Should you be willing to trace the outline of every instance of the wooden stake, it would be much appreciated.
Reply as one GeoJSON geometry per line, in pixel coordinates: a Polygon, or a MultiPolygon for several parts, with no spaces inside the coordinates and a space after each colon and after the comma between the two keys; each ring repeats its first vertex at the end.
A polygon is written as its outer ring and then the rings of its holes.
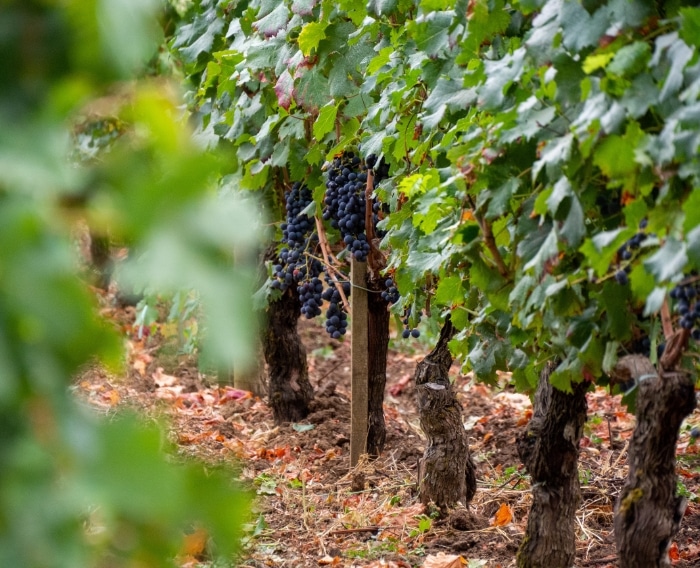
{"type": "Polygon", "coordinates": [[[351,332],[351,436],[350,450],[351,468],[357,464],[361,455],[366,452],[366,447],[368,428],[368,380],[369,376],[368,359],[368,303],[366,285],[367,263],[358,261],[353,258],[351,262],[351,269],[352,291],[351,297],[352,309],[351,332]]]}

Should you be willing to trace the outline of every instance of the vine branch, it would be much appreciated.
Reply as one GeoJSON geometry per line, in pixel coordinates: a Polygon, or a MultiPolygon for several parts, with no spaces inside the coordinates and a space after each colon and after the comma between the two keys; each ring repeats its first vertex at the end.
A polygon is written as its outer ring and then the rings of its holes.
{"type": "MultiPolygon", "coordinates": [[[[330,248],[324,228],[321,222],[317,216],[314,216],[320,246],[325,264],[328,268],[338,274],[339,272],[332,263],[332,259],[337,261],[330,251],[330,248]]],[[[333,282],[341,298],[345,311],[350,315],[351,313],[350,304],[339,281],[336,278],[333,282]]]]}
{"type": "Polygon", "coordinates": [[[365,193],[365,229],[370,249],[368,256],[368,263],[370,278],[374,279],[378,277],[378,273],[386,267],[386,259],[383,253],[379,249],[377,245],[378,240],[374,227],[372,215],[373,214],[372,201],[372,194],[374,182],[374,175],[373,170],[368,169],[365,193]]]}

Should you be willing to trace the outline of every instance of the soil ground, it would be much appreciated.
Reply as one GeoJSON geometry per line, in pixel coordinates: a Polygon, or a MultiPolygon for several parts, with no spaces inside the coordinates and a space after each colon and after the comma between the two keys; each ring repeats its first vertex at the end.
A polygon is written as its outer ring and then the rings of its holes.
{"type": "MultiPolygon", "coordinates": [[[[435,520],[417,501],[416,470],[424,445],[415,404],[412,379],[416,363],[430,350],[429,340],[391,340],[385,402],[387,440],[384,454],[376,461],[362,461],[354,470],[349,468],[350,402],[350,342],[327,339],[319,322],[300,322],[300,332],[307,349],[311,381],[317,393],[308,418],[301,423],[276,426],[265,400],[201,373],[192,358],[177,355],[172,331],[167,324],[155,325],[150,335],[142,338],[133,324],[134,308],[116,308],[111,297],[103,297],[104,314],[120,326],[127,339],[128,363],[124,376],[113,376],[98,368],[87,369],[76,382],[76,391],[102,413],[130,406],[145,414],[167,418],[170,436],[182,456],[194,456],[209,463],[236,463],[240,478],[257,492],[256,505],[237,566],[253,568],[330,566],[437,567],[459,566],[499,568],[515,567],[515,556],[524,531],[530,504],[529,479],[517,456],[515,441],[531,415],[530,399],[509,389],[505,374],[502,387],[485,387],[452,369],[478,474],[478,492],[467,509],[456,509],[447,519],[435,520]]],[[[577,567],[617,567],[613,531],[613,507],[626,475],[626,450],[635,422],[618,398],[599,388],[588,394],[589,416],[580,453],[579,471],[584,501],[577,514],[577,567]]],[[[679,490],[688,497],[689,505],[670,554],[677,568],[700,567],[700,443],[688,436],[692,426],[700,425],[698,409],[685,423],[678,445],[679,490]]],[[[183,566],[209,566],[204,548],[182,562],[183,566]]]]}

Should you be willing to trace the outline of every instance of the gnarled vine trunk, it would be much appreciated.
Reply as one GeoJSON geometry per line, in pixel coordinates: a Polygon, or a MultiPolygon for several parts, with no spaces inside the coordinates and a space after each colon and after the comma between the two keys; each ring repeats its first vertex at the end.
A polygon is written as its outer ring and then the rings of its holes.
{"type": "Polygon", "coordinates": [[[629,470],[627,479],[618,499],[615,512],[615,534],[621,568],[659,568],[671,565],[668,556],[668,548],[677,532],[686,507],[686,500],[676,493],[675,450],[680,426],[684,418],[693,412],[696,404],[693,379],[689,374],[680,372],[667,372],[659,374],[648,359],[640,355],[631,355],[620,359],[615,369],[637,381],[639,390],[637,397],[637,422],[631,439],[628,458],[629,470]]]}
{"type": "Polygon", "coordinates": [[[518,568],[569,568],[574,565],[575,549],[575,514],[581,499],[578,472],[578,448],[586,418],[587,403],[585,395],[588,387],[587,381],[572,385],[572,393],[567,393],[554,388],[549,379],[557,365],[549,363],[541,373],[535,396],[533,415],[525,433],[518,438],[517,446],[519,455],[531,476],[533,501],[528,518],[525,536],[518,552],[517,561],[518,568]]]}
{"type": "Polygon", "coordinates": [[[379,281],[368,278],[367,282],[368,294],[368,428],[366,448],[368,454],[373,457],[379,457],[384,447],[386,436],[386,429],[383,410],[384,393],[386,384],[386,373],[389,336],[389,327],[390,315],[387,308],[387,302],[381,298],[379,281]]]}
{"type": "Polygon", "coordinates": [[[301,306],[296,290],[288,289],[279,300],[270,303],[267,312],[267,320],[263,335],[263,351],[268,366],[269,382],[269,403],[276,423],[295,422],[305,418],[308,413],[308,406],[314,395],[309,379],[306,352],[297,331],[297,325],[301,306]]]}
{"type": "Polygon", "coordinates": [[[95,272],[94,279],[95,286],[103,290],[107,290],[109,288],[114,267],[111,255],[111,245],[109,236],[103,235],[90,231],[90,251],[92,266],[95,272]]]}
{"type": "Polygon", "coordinates": [[[448,377],[452,357],[447,344],[456,331],[448,317],[441,331],[439,339],[435,347],[417,366],[415,376],[416,387],[421,426],[427,438],[427,445],[419,465],[418,479],[419,485],[419,499],[426,505],[432,502],[445,514],[450,507],[454,507],[457,503],[468,504],[476,493],[476,481],[475,468],[470,454],[467,435],[463,425],[461,408],[448,377]]]}

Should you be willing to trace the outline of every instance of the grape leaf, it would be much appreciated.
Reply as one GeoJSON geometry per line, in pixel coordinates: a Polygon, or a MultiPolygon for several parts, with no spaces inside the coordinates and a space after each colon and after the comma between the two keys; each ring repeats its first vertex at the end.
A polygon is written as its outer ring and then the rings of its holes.
{"type": "Polygon", "coordinates": [[[645,69],[648,60],[651,54],[651,50],[647,42],[637,41],[629,45],[623,47],[616,52],[612,61],[606,70],[608,73],[621,76],[634,76],[645,69]]]}
{"type": "Polygon", "coordinates": [[[218,18],[215,8],[212,7],[201,14],[196,14],[191,22],[182,26],[178,31],[173,46],[178,49],[185,62],[190,63],[196,62],[199,56],[210,51],[214,43],[216,37],[220,34],[223,29],[224,23],[222,19],[218,18]]]}
{"type": "Polygon", "coordinates": [[[682,274],[687,263],[688,259],[685,243],[679,241],[670,236],[663,245],[651,257],[644,261],[644,266],[656,279],[658,283],[669,281],[682,274]]]}
{"type": "Polygon", "coordinates": [[[338,109],[337,105],[331,104],[325,106],[321,109],[318,117],[313,126],[313,132],[314,136],[318,141],[322,140],[325,135],[334,129],[338,109]]]}
{"type": "MultiPolygon", "coordinates": [[[[293,98],[294,80],[289,71],[285,70],[279,77],[275,85],[274,90],[278,100],[278,105],[288,111],[290,109],[293,98]]],[[[299,120],[294,122],[298,124],[299,120]]]]}
{"type": "Polygon", "coordinates": [[[289,11],[285,3],[279,3],[273,11],[253,23],[254,28],[264,35],[267,38],[277,35],[286,25],[289,19],[289,11]]]}
{"type": "Polygon", "coordinates": [[[313,50],[317,48],[319,44],[326,36],[326,29],[328,26],[328,22],[308,22],[302,29],[298,37],[298,42],[299,48],[305,56],[309,56],[313,50]]]}
{"type": "Polygon", "coordinates": [[[680,9],[681,23],[681,27],[680,34],[684,41],[690,45],[694,45],[696,48],[700,48],[700,8],[685,7],[680,9]]]}
{"type": "Polygon", "coordinates": [[[462,283],[462,278],[456,274],[445,278],[440,279],[435,295],[436,302],[446,305],[459,305],[464,303],[465,292],[462,283]]]}

